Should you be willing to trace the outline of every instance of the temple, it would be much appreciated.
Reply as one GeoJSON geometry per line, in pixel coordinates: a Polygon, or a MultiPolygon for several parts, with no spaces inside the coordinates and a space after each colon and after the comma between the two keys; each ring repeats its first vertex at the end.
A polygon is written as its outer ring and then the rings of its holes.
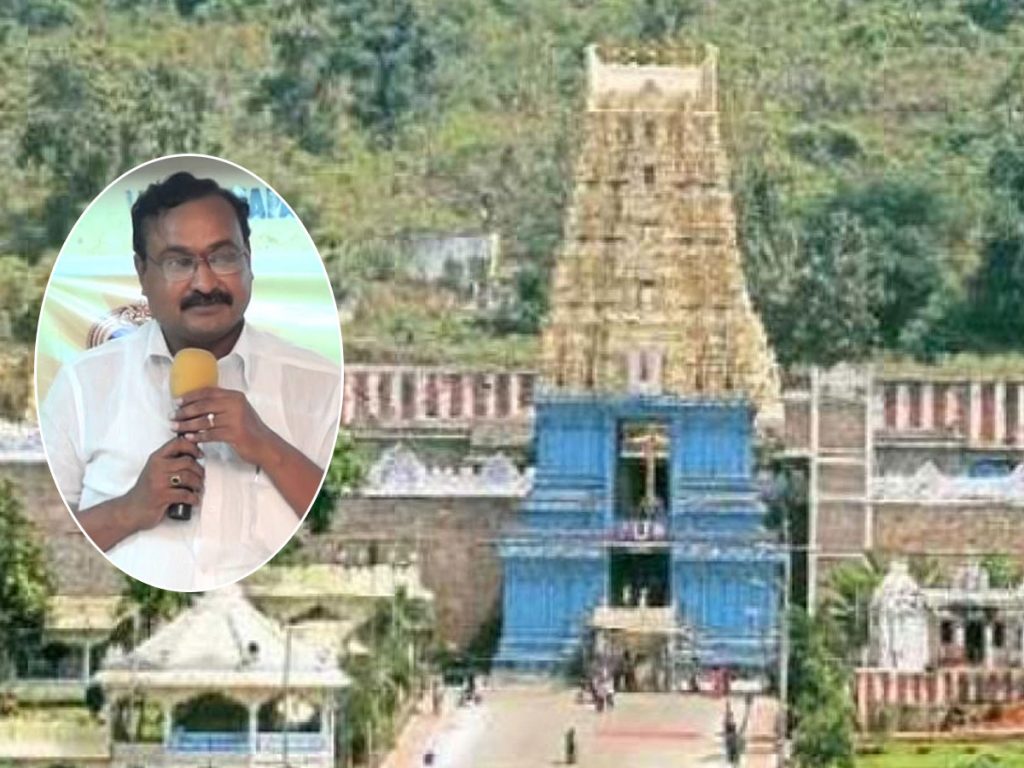
{"type": "Polygon", "coordinates": [[[778,605],[784,554],[766,530],[752,463],[756,421],[777,420],[781,411],[777,367],[747,293],[735,237],[735,221],[725,156],[718,132],[716,50],[708,46],[695,51],[660,51],[648,62],[635,51],[594,47],[589,51],[587,108],[573,196],[553,280],[552,309],[544,334],[541,380],[535,400],[536,464],[532,489],[523,504],[519,524],[500,544],[504,571],[503,628],[497,663],[517,669],[553,670],[575,659],[612,666],[634,687],[673,689],[700,667],[725,666],[756,672],[773,666],[778,636],[778,605]]]}

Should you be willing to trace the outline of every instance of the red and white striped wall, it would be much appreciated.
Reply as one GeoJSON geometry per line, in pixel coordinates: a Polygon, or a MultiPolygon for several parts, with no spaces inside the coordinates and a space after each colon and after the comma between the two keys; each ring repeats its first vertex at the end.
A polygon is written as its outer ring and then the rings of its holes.
{"type": "Polygon", "coordinates": [[[344,426],[391,426],[504,421],[524,422],[533,419],[533,402],[537,373],[530,371],[467,371],[422,367],[351,365],[346,365],[342,420],[344,426]]]}
{"type": "Polygon", "coordinates": [[[1006,446],[1024,446],[1024,381],[949,381],[887,380],[876,384],[876,428],[895,436],[931,436],[962,439],[973,445],[1006,446]]]}
{"type": "Polygon", "coordinates": [[[854,689],[858,721],[864,726],[872,722],[876,713],[882,708],[903,707],[917,708],[977,703],[1007,703],[1024,701],[1024,668],[1007,668],[990,670],[969,668],[941,669],[929,672],[903,672],[892,670],[862,668],[856,671],[854,689]]]}

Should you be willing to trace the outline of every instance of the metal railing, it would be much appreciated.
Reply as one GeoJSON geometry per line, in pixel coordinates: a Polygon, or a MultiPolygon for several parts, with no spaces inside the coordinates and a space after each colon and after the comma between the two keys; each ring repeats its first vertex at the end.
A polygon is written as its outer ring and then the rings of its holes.
{"type": "MultiPolygon", "coordinates": [[[[173,735],[167,751],[188,754],[250,754],[250,741],[248,732],[180,732],[173,735]]],[[[258,754],[277,754],[285,752],[285,742],[287,738],[287,751],[291,754],[311,754],[327,752],[326,739],[319,733],[302,733],[264,732],[256,735],[254,752],[258,754]]]]}

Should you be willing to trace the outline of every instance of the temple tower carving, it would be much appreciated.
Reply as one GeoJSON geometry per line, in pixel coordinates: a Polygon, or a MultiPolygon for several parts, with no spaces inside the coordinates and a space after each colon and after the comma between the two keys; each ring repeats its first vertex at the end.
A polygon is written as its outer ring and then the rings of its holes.
{"type": "Polygon", "coordinates": [[[542,341],[542,372],[546,386],[567,392],[672,394],[684,397],[745,397],[755,403],[760,417],[775,420],[781,416],[778,368],[747,292],[736,236],[736,222],[727,159],[720,135],[717,86],[717,52],[713,46],[645,52],[608,46],[592,46],[588,51],[588,86],[580,152],[574,174],[574,190],[565,224],[564,243],[553,276],[551,310],[542,341]]]}

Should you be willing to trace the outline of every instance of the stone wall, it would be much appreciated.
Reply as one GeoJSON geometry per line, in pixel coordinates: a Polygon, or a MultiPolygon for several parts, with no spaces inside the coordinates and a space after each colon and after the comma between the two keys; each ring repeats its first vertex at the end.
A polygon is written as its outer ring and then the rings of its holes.
{"type": "Polygon", "coordinates": [[[416,552],[424,586],[434,592],[436,616],[442,643],[465,648],[500,607],[502,588],[502,572],[497,543],[500,536],[515,520],[520,499],[384,498],[355,498],[342,500],[330,532],[307,540],[307,545],[321,562],[337,561],[354,546],[376,544],[376,557],[387,558],[393,550],[403,554],[410,549],[416,552]]]}
{"type": "Polygon", "coordinates": [[[1002,552],[1021,558],[1024,551],[1024,507],[1009,504],[964,502],[935,504],[907,503],[883,503],[875,502],[873,514],[873,540],[875,548],[883,552],[930,553],[940,556],[956,553],[983,553],[1002,552]]]}
{"type": "Polygon", "coordinates": [[[41,462],[21,462],[0,465],[0,476],[12,479],[20,490],[26,514],[36,526],[48,552],[59,594],[118,594],[123,590],[124,582],[121,573],[101,555],[78,528],[61,499],[46,464],[41,462]]]}

